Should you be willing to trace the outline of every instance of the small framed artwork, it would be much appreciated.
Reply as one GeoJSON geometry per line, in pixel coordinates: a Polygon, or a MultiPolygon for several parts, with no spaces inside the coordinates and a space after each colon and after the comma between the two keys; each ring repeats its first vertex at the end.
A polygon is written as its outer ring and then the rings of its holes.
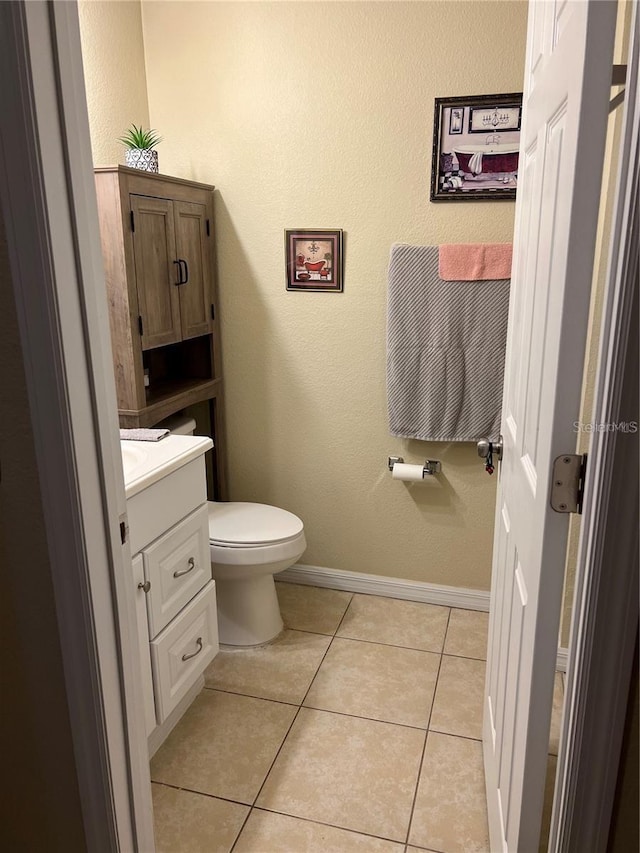
{"type": "Polygon", "coordinates": [[[435,101],[433,151],[430,200],[437,201],[509,200],[515,198],[517,185],[522,107],[522,93],[440,98],[435,101]]]}
{"type": "Polygon", "coordinates": [[[449,126],[449,135],[455,135],[462,134],[463,128],[464,109],[459,107],[454,107],[450,109],[449,126]]]}
{"type": "Polygon", "coordinates": [[[520,131],[522,105],[507,105],[503,106],[479,107],[469,107],[469,133],[504,133],[510,131],[520,131]]]}
{"type": "Polygon", "coordinates": [[[343,230],[304,229],[285,230],[286,289],[292,291],[329,292],[343,292],[343,230]]]}

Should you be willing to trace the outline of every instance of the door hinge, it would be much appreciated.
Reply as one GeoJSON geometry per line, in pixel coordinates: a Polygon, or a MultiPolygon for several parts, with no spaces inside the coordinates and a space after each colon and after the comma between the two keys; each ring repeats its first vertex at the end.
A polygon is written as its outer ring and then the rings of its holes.
{"type": "Polygon", "coordinates": [[[211,305],[211,319],[214,320],[215,320],[215,310],[213,302],[211,305]]]}
{"type": "Polygon", "coordinates": [[[206,230],[207,236],[210,236],[210,221],[208,218],[206,221],[206,230]]]}
{"type": "Polygon", "coordinates": [[[573,454],[564,454],[555,459],[553,465],[550,503],[553,510],[559,513],[582,513],[582,506],[587,459],[587,455],[573,454]]]}
{"type": "Polygon", "coordinates": [[[140,336],[143,336],[143,322],[142,317],[140,314],[138,317],[138,327],[140,336]]]}
{"type": "Polygon", "coordinates": [[[130,212],[130,221],[131,231],[135,233],[135,228],[134,213],[132,209],[130,212]]]}
{"type": "Polygon", "coordinates": [[[128,532],[129,532],[127,516],[126,514],[120,517],[119,525],[121,544],[125,544],[128,538],[128,532]]]}

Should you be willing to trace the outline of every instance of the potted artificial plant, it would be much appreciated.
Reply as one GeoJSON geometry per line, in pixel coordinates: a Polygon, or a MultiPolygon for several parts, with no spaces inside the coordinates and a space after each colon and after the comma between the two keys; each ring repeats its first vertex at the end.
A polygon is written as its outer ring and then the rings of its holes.
{"type": "Polygon", "coordinates": [[[159,171],[157,151],[153,147],[163,140],[154,129],[146,130],[133,124],[119,140],[126,147],[125,162],[128,167],[156,173],[159,171]]]}

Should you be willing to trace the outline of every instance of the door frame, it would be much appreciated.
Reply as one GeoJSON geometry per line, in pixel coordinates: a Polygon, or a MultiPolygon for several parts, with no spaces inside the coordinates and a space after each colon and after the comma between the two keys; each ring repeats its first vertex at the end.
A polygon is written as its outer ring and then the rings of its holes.
{"type": "MultiPolygon", "coordinates": [[[[0,4],[0,188],[13,288],[41,494],[73,746],[87,850],[154,850],[149,764],[142,697],[136,621],[128,541],[121,542],[121,522],[127,531],[126,504],[119,440],[117,408],[84,79],[77,5],[63,0],[24,0],[0,4]]],[[[29,601],[14,604],[28,623],[29,601]]]]}
{"type": "MultiPolygon", "coordinates": [[[[605,431],[591,433],[585,489],[586,496],[578,556],[568,662],[565,710],[563,717],[550,836],[549,851],[582,850],[606,850],[617,778],[638,625],[638,435],[605,431]],[[610,568],[614,567],[616,583],[612,585],[610,568]]],[[[640,203],[640,108],[638,82],[640,39],[638,33],[639,11],[636,3],[632,10],[623,120],[596,379],[593,419],[597,424],[620,424],[638,404],[638,298],[640,203]]]]}
{"type": "MultiPolygon", "coordinates": [[[[0,176],[25,366],[52,566],[52,576],[65,669],[65,683],[73,725],[75,760],[83,794],[83,810],[90,849],[103,849],[108,838],[112,849],[152,851],[151,808],[143,708],[136,679],[135,610],[125,594],[126,550],[120,547],[119,523],[124,497],[105,295],[95,283],[103,280],[79,30],[76,4],[61,0],[22,0],[0,5],[0,20],[14,36],[1,63],[6,89],[15,92],[12,111],[1,116],[0,176]],[[53,506],[46,496],[59,494],[63,482],[68,500],[53,506]],[[67,225],[66,234],[55,233],[56,218],[67,225]]],[[[612,718],[594,717],[589,734],[576,718],[587,695],[596,695],[614,671],[616,696],[623,696],[626,685],[618,663],[633,647],[627,631],[599,648],[597,659],[590,645],[599,622],[610,614],[612,600],[605,583],[590,583],[584,571],[580,614],[574,618],[569,678],[571,694],[559,764],[563,772],[552,823],[553,850],[560,850],[590,806],[581,794],[612,798],[619,753],[608,753],[610,771],[600,779],[579,772],[594,750],[593,735],[606,736],[612,718]]],[[[606,502],[616,485],[617,445],[603,434],[593,441],[589,497],[583,520],[581,566],[601,569],[603,548],[636,529],[632,510],[619,517],[606,502]]],[[[600,405],[596,411],[610,415],[634,355],[631,340],[599,362],[597,377],[600,405]]],[[[607,284],[604,331],[622,328],[626,305],[619,276],[607,284]]],[[[621,195],[617,237],[622,246],[631,199],[621,195]]],[[[601,828],[607,823],[606,809],[599,812],[601,828]]]]}

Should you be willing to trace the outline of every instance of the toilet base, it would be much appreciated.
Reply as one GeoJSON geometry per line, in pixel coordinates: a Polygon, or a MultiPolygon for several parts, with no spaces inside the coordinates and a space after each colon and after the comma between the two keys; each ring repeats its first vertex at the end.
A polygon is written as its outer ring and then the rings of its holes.
{"type": "Polygon", "coordinates": [[[216,590],[218,618],[219,642],[224,645],[249,647],[264,644],[275,638],[284,629],[272,574],[264,574],[256,577],[227,581],[216,577],[216,590]]]}

